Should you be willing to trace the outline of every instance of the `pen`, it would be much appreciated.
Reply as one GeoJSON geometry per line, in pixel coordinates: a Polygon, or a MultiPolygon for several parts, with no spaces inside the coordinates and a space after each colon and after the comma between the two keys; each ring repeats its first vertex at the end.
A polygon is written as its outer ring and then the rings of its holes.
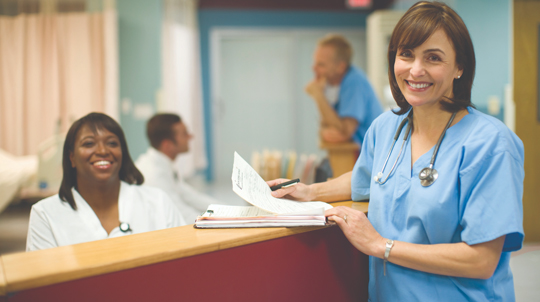
{"type": "Polygon", "coordinates": [[[269,188],[273,191],[274,191],[279,189],[288,187],[296,184],[300,182],[300,179],[298,178],[273,186],[269,188]]]}

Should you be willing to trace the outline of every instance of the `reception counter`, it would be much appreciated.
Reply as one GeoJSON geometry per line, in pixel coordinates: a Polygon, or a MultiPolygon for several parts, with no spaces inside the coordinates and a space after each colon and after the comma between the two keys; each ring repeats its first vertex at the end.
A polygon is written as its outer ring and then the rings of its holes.
{"type": "MultiPolygon", "coordinates": [[[[172,300],[196,301],[367,301],[368,257],[358,251],[350,244],[337,226],[316,227],[240,229],[196,229],[190,225],[175,228],[25,253],[7,254],[0,256],[0,301],[168,301],[172,300]]],[[[348,202],[332,203],[347,206],[367,212],[367,203],[348,202]]]]}

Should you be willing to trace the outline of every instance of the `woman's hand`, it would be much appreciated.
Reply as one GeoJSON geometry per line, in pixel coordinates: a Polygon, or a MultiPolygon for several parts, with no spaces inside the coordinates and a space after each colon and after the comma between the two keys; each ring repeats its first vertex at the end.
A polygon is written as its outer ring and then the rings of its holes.
{"type": "Polygon", "coordinates": [[[376,231],[364,213],[360,211],[347,207],[339,206],[325,211],[325,216],[331,221],[335,221],[341,229],[347,238],[358,250],[367,255],[383,258],[386,240],[376,231]]]}
{"type": "MultiPolygon", "coordinates": [[[[275,191],[272,191],[272,196],[278,198],[284,198],[293,200],[298,201],[310,201],[312,195],[310,186],[306,185],[302,183],[297,183],[297,184],[284,188],[279,189],[275,191]]],[[[285,182],[290,180],[282,178],[278,179],[267,181],[267,184],[271,187],[285,182]]]]}
{"type": "MultiPolygon", "coordinates": [[[[308,185],[301,183],[285,188],[279,189],[272,192],[272,196],[278,198],[284,198],[299,201],[317,201],[330,202],[350,200],[351,198],[351,172],[348,172],[330,181],[308,185]]],[[[273,186],[288,181],[288,179],[274,179],[276,180],[267,181],[268,186],[273,186]]]]}
{"type": "MultiPolygon", "coordinates": [[[[505,235],[491,241],[473,245],[469,245],[463,242],[440,244],[415,244],[396,240],[388,259],[392,263],[417,270],[435,274],[460,277],[485,279],[490,278],[497,267],[504,244],[505,235]]],[[[365,254],[383,259],[386,245],[386,240],[373,227],[364,213],[348,207],[336,207],[324,212],[329,221],[335,221],[353,246],[365,254]]]]}

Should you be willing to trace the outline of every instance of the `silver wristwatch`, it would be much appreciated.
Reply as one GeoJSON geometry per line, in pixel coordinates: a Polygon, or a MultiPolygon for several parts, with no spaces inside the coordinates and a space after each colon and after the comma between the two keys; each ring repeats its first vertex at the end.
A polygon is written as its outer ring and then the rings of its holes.
{"type": "Polygon", "coordinates": [[[384,265],[383,263],[384,277],[386,274],[386,263],[388,260],[389,255],[392,248],[394,244],[394,240],[390,239],[386,241],[386,247],[384,255],[384,265]]]}

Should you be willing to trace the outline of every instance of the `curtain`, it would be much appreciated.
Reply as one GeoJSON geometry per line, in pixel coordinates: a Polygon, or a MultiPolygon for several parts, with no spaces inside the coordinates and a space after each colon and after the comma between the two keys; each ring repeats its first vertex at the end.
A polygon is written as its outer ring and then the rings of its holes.
{"type": "Polygon", "coordinates": [[[162,50],[163,94],[157,109],[162,112],[171,112],[179,114],[193,136],[189,152],[178,157],[175,164],[184,177],[190,176],[198,170],[205,168],[207,164],[205,150],[204,124],[202,108],[202,90],[199,43],[197,15],[197,0],[164,0],[164,14],[162,32],[162,50]]]}
{"type": "Polygon", "coordinates": [[[117,19],[113,1],[109,0],[104,2],[103,10],[98,12],[45,12],[10,16],[0,15],[0,148],[16,156],[35,154],[41,143],[52,136],[67,131],[73,121],[93,111],[104,112],[117,120],[118,79],[117,38],[117,19]]]}

